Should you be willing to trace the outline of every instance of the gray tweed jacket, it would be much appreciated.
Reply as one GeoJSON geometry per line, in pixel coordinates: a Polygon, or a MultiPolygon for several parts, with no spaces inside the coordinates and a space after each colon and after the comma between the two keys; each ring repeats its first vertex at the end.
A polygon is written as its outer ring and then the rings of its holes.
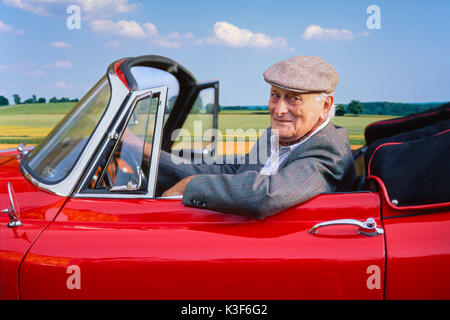
{"type": "MultiPolygon", "coordinates": [[[[346,128],[337,128],[330,122],[327,126],[293,150],[285,161],[281,163],[277,173],[269,176],[260,174],[260,170],[264,165],[259,156],[261,137],[244,160],[245,164],[176,164],[170,159],[171,155],[165,152],[161,154],[159,181],[167,181],[167,175],[171,175],[170,180],[175,181],[191,175],[196,175],[187,185],[184,193],[182,202],[186,205],[261,219],[303,202],[319,194],[345,190],[350,190],[356,178],[356,172],[350,148],[346,128]],[[256,164],[249,163],[249,159],[256,154],[257,160],[256,164]]],[[[263,133],[269,146],[265,148],[270,152],[270,136],[271,132],[270,128],[263,133]]]]}

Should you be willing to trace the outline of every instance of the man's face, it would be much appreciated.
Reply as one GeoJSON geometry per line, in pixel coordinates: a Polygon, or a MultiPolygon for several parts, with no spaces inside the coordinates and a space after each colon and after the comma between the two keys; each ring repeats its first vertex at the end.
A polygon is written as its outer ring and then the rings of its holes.
{"type": "Polygon", "coordinates": [[[269,108],[271,120],[271,127],[278,130],[279,141],[283,143],[287,143],[295,141],[302,137],[312,129],[319,119],[325,120],[333,102],[333,97],[330,96],[325,99],[315,99],[321,94],[315,93],[299,93],[272,86],[270,91],[269,108]]]}

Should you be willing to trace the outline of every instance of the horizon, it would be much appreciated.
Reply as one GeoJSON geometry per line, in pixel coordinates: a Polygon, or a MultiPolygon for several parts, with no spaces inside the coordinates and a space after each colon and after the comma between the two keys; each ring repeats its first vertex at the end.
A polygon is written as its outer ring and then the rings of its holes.
{"type": "MultiPolygon", "coordinates": [[[[450,101],[444,101],[438,102],[434,101],[426,102],[406,102],[386,101],[364,101],[354,100],[363,104],[374,103],[391,103],[409,105],[435,105],[433,104],[439,105],[449,103],[450,101]]],[[[79,103],[74,101],[62,102],[49,102],[48,99],[45,103],[41,103],[37,102],[33,103],[23,103],[18,104],[0,105],[0,110],[4,108],[27,105],[46,104],[70,103],[79,103]]],[[[267,104],[258,105],[254,104],[242,105],[224,105],[220,104],[221,108],[244,107],[258,108],[262,108],[269,109],[267,104]]],[[[335,105],[343,104],[344,105],[348,105],[350,102],[347,103],[335,102],[335,105]]],[[[76,97],[74,98],[81,99],[76,97]]]]}

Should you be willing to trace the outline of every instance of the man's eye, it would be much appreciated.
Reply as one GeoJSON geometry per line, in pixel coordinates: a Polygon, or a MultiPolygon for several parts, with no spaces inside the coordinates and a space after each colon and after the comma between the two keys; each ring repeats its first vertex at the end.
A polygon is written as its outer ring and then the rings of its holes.
{"type": "Polygon", "coordinates": [[[279,98],[280,96],[280,95],[276,93],[272,93],[271,96],[273,98],[279,98]]]}

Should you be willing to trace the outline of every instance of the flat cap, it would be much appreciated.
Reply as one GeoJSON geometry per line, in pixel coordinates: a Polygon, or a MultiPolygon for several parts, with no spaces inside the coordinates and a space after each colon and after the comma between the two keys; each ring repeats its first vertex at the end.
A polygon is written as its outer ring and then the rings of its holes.
{"type": "Polygon", "coordinates": [[[335,68],[326,62],[321,58],[313,56],[296,56],[286,60],[284,60],[274,64],[265,71],[263,75],[266,82],[274,86],[284,89],[303,93],[312,92],[321,92],[330,93],[334,91],[338,82],[338,74],[335,68]]]}

